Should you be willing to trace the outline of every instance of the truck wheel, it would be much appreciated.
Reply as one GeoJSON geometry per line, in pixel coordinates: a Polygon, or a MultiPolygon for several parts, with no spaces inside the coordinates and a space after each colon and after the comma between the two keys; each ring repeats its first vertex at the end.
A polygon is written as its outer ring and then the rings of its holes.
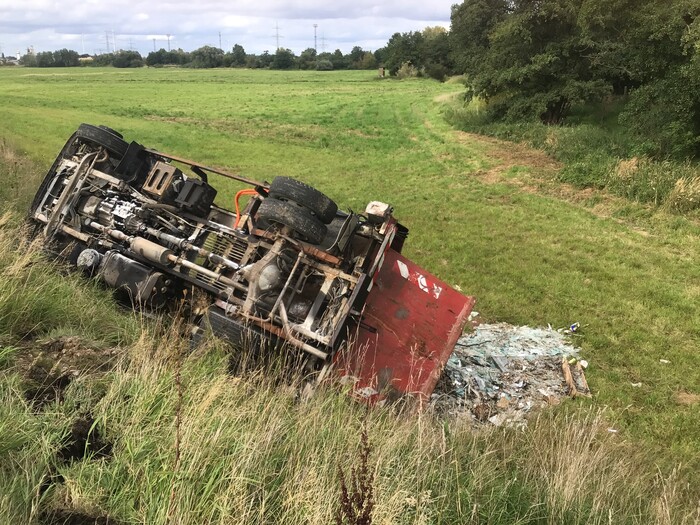
{"type": "Polygon", "coordinates": [[[269,194],[273,199],[292,201],[309,209],[323,224],[329,224],[335,216],[338,208],[335,202],[321,192],[310,186],[298,180],[287,177],[276,177],[270,185],[269,194]]]}
{"type": "Polygon", "coordinates": [[[102,125],[98,125],[97,127],[110,133],[122,139],[123,139],[123,135],[115,130],[107,126],[102,125]]]}
{"type": "Polygon", "coordinates": [[[128,143],[121,138],[118,134],[109,128],[99,127],[88,124],[81,124],[76,132],[76,137],[83,140],[105,148],[111,154],[120,159],[124,156],[128,148],[128,143]]]}
{"type": "Polygon", "coordinates": [[[325,237],[327,230],[326,226],[320,222],[317,218],[311,215],[300,206],[292,202],[269,198],[265,198],[261,203],[258,209],[256,218],[258,222],[258,227],[264,229],[276,224],[287,226],[293,230],[301,239],[313,244],[319,244],[325,237]]]}

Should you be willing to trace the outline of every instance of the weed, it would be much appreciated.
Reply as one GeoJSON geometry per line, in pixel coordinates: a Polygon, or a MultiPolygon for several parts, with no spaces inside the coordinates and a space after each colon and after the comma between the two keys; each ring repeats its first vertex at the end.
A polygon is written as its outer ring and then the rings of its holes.
{"type": "Polygon", "coordinates": [[[369,464],[369,460],[371,452],[367,430],[365,423],[360,436],[360,443],[358,453],[358,464],[352,467],[348,480],[339,463],[338,468],[338,476],[340,488],[340,494],[338,506],[335,516],[335,525],[372,525],[372,513],[374,505],[374,474],[369,464]]]}
{"type": "Polygon", "coordinates": [[[418,69],[409,62],[404,62],[401,66],[396,73],[396,78],[401,79],[414,78],[418,77],[419,73],[418,69]]]}

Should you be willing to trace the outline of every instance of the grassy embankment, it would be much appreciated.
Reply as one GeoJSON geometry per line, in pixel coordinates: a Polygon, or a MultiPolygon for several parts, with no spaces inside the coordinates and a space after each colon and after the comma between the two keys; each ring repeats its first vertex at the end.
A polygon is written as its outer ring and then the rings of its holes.
{"type": "MultiPolygon", "coordinates": [[[[543,150],[564,164],[556,177],[559,181],[573,184],[578,187],[603,189],[633,201],[651,205],[642,211],[643,215],[653,214],[656,207],[669,212],[684,214],[697,220],[700,216],[700,167],[697,162],[671,158],[659,158],[653,139],[633,136],[625,125],[620,123],[620,116],[625,104],[625,97],[617,97],[600,104],[575,106],[563,126],[548,126],[535,122],[488,122],[483,102],[477,99],[462,105],[457,98],[447,113],[448,120],[460,129],[516,142],[523,142],[533,147],[543,150]]],[[[640,209],[629,210],[639,214],[640,209]]]]}
{"type": "MultiPolygon", "coordinates": [[[[290,392],[259,380],[227,377],[224,352],[215,346],[182,360],[182,441],[180,466],[174,471],[174,420],[178,399],[175,376],[182,342],[152,338],[131,315],[116,312],[105,293],[59,273],[19,249],[16,228],[3,226],[2,334],[3,342],[2,411],[0,417],[1,513],[19,523],[38,516],[41,508],[66,506],[131,522],[165,523],[175,514],[184,524],[208,521],[329,523],[337,498],[336,464],[352,464],[361,421],[368,416],[377,482],[376,522],[603,523],[691,523],[697,520],[697,483],[683,483],[699,463],[700,417],[698,406],[698,310],[698,228],[690,221],[594,193],[581,200],[540,178],[540,168],[555,169],[532,152],[503,162],[501,145],[452,131],[442,120],[436,99],[456,88],[427,81],[377,82],[364,72],[334,74],[216,71],[17,70],[0,72],[0,90],[12,98],[0,128],[3,150],[0,196],[23,210],[45,169],[71,131],[82,121],[107,124],[150,146],[268,179],[277,174],[294,175],[323,189],[345,207],[361,208],[368,199],[388,199],[412,231],[407,254],[439,275],[476,296],[485,319],[562,326],[579,319],[585,327],[580,346],[592,365],[588,376],[596,392],[593,409],[609,406],[604,422],[586,406],[570,403],[524,432],[496,431],[475,434],[456,425],[363,411],[332,391],[299,405],[290,392]],[[36,412],[23,401],[16,365],[26,339],[80,333],[103,345],[122,344],[124,357],[114,370],[98,377],[80,376],[67,387],[64,400],[36,412]],[[113,443],[113,459],[62,464],[53,457],[73,418],[90,410],[101,435],[113,443]],[[65,479],[40,496],[38,486],[51,469],[65,479]],[[686,473],[674,477],[671,466],[684,462],[686,473]]],[[[228,202],[235,188],[222,184],[221,201],[228,202]]]]}

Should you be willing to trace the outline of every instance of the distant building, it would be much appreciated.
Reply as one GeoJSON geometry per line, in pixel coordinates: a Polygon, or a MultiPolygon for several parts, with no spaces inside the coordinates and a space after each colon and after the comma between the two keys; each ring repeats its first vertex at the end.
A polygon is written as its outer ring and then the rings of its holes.
{"type": "Polygon", "coordinates": [[[19,63],[19,57],[9,56],[5,56],[4,53],[0,56],[0,65],[18,65],[19,63]]]}

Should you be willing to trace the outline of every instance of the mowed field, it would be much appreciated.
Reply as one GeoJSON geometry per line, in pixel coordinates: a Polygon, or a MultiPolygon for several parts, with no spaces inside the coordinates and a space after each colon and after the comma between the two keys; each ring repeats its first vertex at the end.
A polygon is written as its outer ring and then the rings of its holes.
{"type": "MultiPolygon", "coordinates": [[[[141,144],[259,179],[271,180],[276,174],[296,177],[327,193],[343,207],[361,211],[370,199],[391,202],[399,219],[411,229],[405,253],[448,282],[477,298],[477,309],[484,320],[560,328],[579,321],[583,329],[575,341],[590,364],[587,374],[594,393],[592,401],[570,401],[553,411],[582,413],[605,407],[602,424],[618,431],[611,437],[645,451],[666,472],[679,463],[690,476],[700,465],[700,227],[681,217],[668,215],[594,191],[563,186],[554,181],[557,165],[537,152],[452,130],[440,114],[462,85],[424,80],[376,80],[374,72],[286,72],[230,70],[137,69],[4,69],[0,69],[0,145],[5,158],[0,175],[0,196],[6,209],[24,210],[48,165],[80,122],[108,125],[141,144]],[[10,166],[19,159],[32,171],[19,173],[10,166]]],[[[216,180],[219,204],[229,206],[238,187],[224,179],[216,180]]]]}

